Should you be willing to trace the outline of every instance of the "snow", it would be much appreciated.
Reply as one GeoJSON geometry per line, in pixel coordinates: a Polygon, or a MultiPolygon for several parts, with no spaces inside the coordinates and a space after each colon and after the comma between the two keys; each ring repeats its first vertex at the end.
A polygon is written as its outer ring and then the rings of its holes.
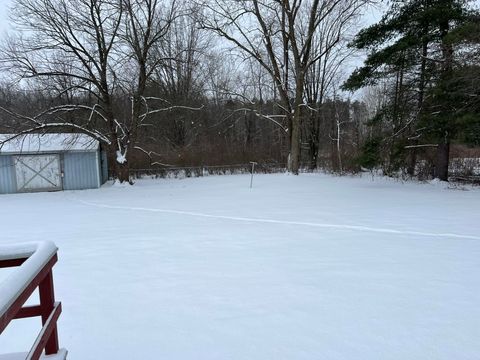
{"type": "Polygon", "coordinates": [[[131,186],[130,182],[127,181],[121,182],[117,179],[113,181],[112,186],[112,187],[116,187],[121,188],[129,187],[131,186]]]}
{"type": "Polygon", "coordinates": [[[24,263],[3,280],[0,279],[0,315],[3,315],[13,303],[56,252],[57,248],[52,242],[45,242],[35,243],[21,243],[13,245],[0,245],[0,260],[4,260],[24,258],[28,258],[24,263]]]}
{"type": "MultiPolygon", "coordinates": [[[[57,354],[49,355],[42,355],[39,360],[65,360],[68,352],[64,349],[60,349],[57,354]]],[[[21,353],[17,353],[7,354],[4,355],[0,354],[0,360],[24,360],[28,357],[28,353],[24,352],[21,353]]]]}
{"type": "MultiPolygon", "coordinates": [[[[64,304],[59,323],[60,345],[69,350],[68,359],[298,359],[477,359],[480,352],[480,225],[478,219],[480,207],[480,188],[451,189],[448,184],[406,183],[381,178],[337,177],[314,174],[291,175],[255,175],[253,190],[249,189],[250,175],[218,176],[192,179],[138,180],[134,186],[124,187],[105,186],[100,189],[70,192],[0,195],[0,244],[51,239],[59,248],[59,261],[54,269],[56,296],[64,304]]],[[[15,321],[0,338],[0,353],[24,351],[34,342],[29,334],[39,330],[38,319],[15,321]]]]}
{"type": "Polygon", "coordinates": [[[14,135],[10,134],[0,134],[0,154],[5,153],[28,153],[45,152],[68,151],[77,151],[96,150],[99,146],[99,142],[87,135],[78,133],[53,133],[51,134],[30,134],[22,135],[10,141],[3,143],[14,135]]]}
{"type": "Polygon", "coordinates": [[[116,153],[116,159],[117,163],[122,164],[126,163],[127,160],[125,154],[124,155],[121,151],[117,150],[116,153]]]}
{"type": "Polygon", "coordinates": [[[467,174],[468,175],[480,175],[480,158],[454,158],[451,160],[451,164],[449,168],[449,171],[454,174],[463,175],[467,174]]]}

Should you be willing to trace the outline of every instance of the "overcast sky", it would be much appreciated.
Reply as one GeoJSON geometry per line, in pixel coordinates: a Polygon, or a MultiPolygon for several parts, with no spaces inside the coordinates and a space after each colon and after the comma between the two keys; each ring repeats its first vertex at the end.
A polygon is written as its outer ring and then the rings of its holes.
{"type": "MultiPolygon", "coordinates": [[[[12,26],[9,22],[8,16],[9,8],[14,0],[0,0],[0,39],[10,30],[11,30],[12,26]]],[[[366,15],[367,23],[371,23],[379,18],[379,14],[374,11],[370,11],[366,15]]]]}
{"type": "Polygon", "coordinates": [[[9,26],[8,21],[8,8],[10,4],[10,0],[0,0],[0,32],[3,34],[7,30],[9,26]]]}
{"type": "MultiPolygon", "coordinates": [[[[0,0],[0,38],[4,38],[3,37],[7,31],[8,32],[13,26],[9,23],[8,16],[9,6],[13,3],[13,0],[0,0]]],[[[366,15],[365,20],[365,24],[368,24],[378,20],[379,16],[380,16],[378,12],[373,11],[369,11],[366,15]]],[[[480,7],[480,0],[474,0],[478,7],[480,7]]]]}

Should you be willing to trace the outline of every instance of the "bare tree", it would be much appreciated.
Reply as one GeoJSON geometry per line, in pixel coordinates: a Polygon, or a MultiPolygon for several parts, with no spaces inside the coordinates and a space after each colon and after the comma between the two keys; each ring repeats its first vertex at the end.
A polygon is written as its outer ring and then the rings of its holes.
{"type": "Polygon", "coordinates": [[[335,88],[341,83],[344,69],[355,53],[348,45],[357,29],[357,24],[361,17],[361,8],[364,3],[358,2],[349,4],[351,6],[339,7],[328,16],[324,20],[316,30],[313,39],[313,52],[316,57],[319,53],[318,61],[309,68],[307,72],[305,84],[305,100],[308,105],[306,120],[308,124],[305,140],[308,144],[309,148],[310,169],[314,169],[318,166],[317,162],[321,136],[320,132],[322,119],[320,110],[327,96],[334,97],[335,88]]]}
{"type": "MultiPolygon", "coordinates": [[[[283,112],[283,116],[286,121],[290,139],[289,170],[297,175],[300,163],[300,132],[302,121],[302,108],[305,104],[305,84],[308,71],[331,50],[329,46],[315,51],[314,44],[314,38],[317,31],[328,18],[337,12],[358,11],[361,6],[365,5],[370,1],[364,0],[281,0],[259,0],[233,1],[207,0],[203,3],[207,10],[200,20],[201,26],[206,29],[210,30],[231,43],[246,58],[255,59],[269,74],[273,79],[279,99],[278,103],[283,112]]],[[[341,37],[341,30],[335,36],[341,37]]]]}
{"type": "Polygon", "coordinates": [[[150,152],[138,145],[138,131],[152,114],[172,110],[177,106],[166,104],[160,99],[145,96],[148,83],[153,73],[165,60],[154,50],[168,32],[173,19],[178,16],[175,1],[135,0],[15,0],[12,18],[24,32],[22,37],[10,40],[2,48],[2,67],[22,81],[35,82],[35,86],[48,85],[51,93],[54,88],[59,97],[63,97],[63,103],[49,108],[33,116],[29,116],[1,108],[7,114],[20,120],[24,126],[13,136],[53,129],[73,129],[90,135],[101,142],[109,151],[111,158],[115,159],[114,169],[119,181],[129,181],[129,160],[134,149],[151,156],[150,152]]]}

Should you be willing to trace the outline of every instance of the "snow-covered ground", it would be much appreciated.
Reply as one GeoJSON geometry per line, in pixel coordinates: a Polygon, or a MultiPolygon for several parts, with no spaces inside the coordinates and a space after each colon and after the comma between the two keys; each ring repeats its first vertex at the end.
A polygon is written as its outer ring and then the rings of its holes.
{"type": "MultiPolygon", "coordinates": [[[[59,262],[54,269],[57,298],[63,302],[64,311],[59,322],[60,344],[69,350],[70,360],[196,359],[480,359],[480,189],[448,189],[442,184],[403,183],[385,179],[334,177],[323,175],[262,175],[255,178],[253,189],[249,189],[249,176],[239,175],[179,180],[142,180],[132,187],[106,186],[99,190],[0,196],[0,244],[51,239],[59,248],[59,262]]],[[[15,320],[0,338],[0,353],[27,350],[39,328],[39,319],[15,320]]],[[[0,281],[10,270],[0,272],[0,281]]]]}

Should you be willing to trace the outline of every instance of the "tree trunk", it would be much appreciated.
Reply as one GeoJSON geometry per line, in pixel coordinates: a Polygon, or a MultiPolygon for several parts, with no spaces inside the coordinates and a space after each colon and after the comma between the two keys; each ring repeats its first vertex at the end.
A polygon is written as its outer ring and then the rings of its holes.
{"type": "Polygon", "coordinates": [[[117,161],[115,166],[116,170],[116,176],[118,180],[122,183],[126,182],[130,182],[129,171],[129,166],[128,162],[122,163],[124,164],[119,164],[117,161]]]}
{"type": "Polygon", "coordinates": [[[336,143],[337,158],[338,164],[338,168],[341,174],[342,172],[343,174],[343,169],[341,151],[341,146],[340,129],[340,125],[341,124],[337,123],[337,130],[338,128],[336,143]]]}
{"type": "Polygon", "coordinates": [[[297,106],[291,123],[292,124],[291,129],[290,157],[289,166],[289,171],[297,176],[299,172],[300,158],[300,108],[301,107],[297,106]]]}
{"type": "Polygon", "coordinates": [[[291,119],[291,132],[290,155],[290,167],[289,171],[296,175],[300,174],[299,173],[300,160],[301,150],[301,134],[302,118],[303,114],[302,109],[304,89],[305,69],[303,68],[297,62],[296,67],[297,78],[296,83],[294,107],[293,115],[291,119]]]}
{"type": "MultiPolygon", "coordinates": [[[[448,181],[449,154],[450,146],[450,135],[448,131],[445,131],[444,138],[439,141],[436,154],[435,177],[443,181],[448,181]]],[[[446,20],[440,24],[440,30],[442,38],[442,45],[441,45],[443,57],[442,70],[442,77],[446,79],[450,76],[453,66],[453,46],[446,39],[450,29],[450,23],[446,20]]]]}
{"type": "Polygon", "coordinates": [[[407,168],[407,174],[411,177],[413,177],[415,175],[415,171],[417,159],[417,149],[415,148],[414,147],[411,151],[407,168]]]}
{"type": "Polygon", "coordinates": [[[438,144],[436,155],[435,172],[434,177],[439,179],[443,181],[448,181],[449,156],[450,144],[448,140],[438,144]]]}
{"type": "Polygon", "coordinates": [[[119,180],[121,183],[130,181],[129,174],[129,162],[127,161],[122,164],[117,161],[117,148],[115,145],[111,145],[108,147],[109,159],[112,163],[112,165],[111,169],[113,170],[113,174],[114,178],[119,180]]]}
{"type": "Polygon", "coordinates": [[[310,160],[309,169],[313,171],[314,170],[317,168],[317,155],[318,151],[317,146],[317,142],[313,136],[312,136],[309,141],[309,156],[310,160]]]}
{"type": "Polygon", "coordinates": [[[309,148],[309,156],[310,162],[309,166],[310,170],[315,170],[318,166],[318,162],[319,140],[319,120],[318,113],[314,113],[310,110],[309,117],[309,129],[311,131],[307,134],[308,138],[309,148]]]}

